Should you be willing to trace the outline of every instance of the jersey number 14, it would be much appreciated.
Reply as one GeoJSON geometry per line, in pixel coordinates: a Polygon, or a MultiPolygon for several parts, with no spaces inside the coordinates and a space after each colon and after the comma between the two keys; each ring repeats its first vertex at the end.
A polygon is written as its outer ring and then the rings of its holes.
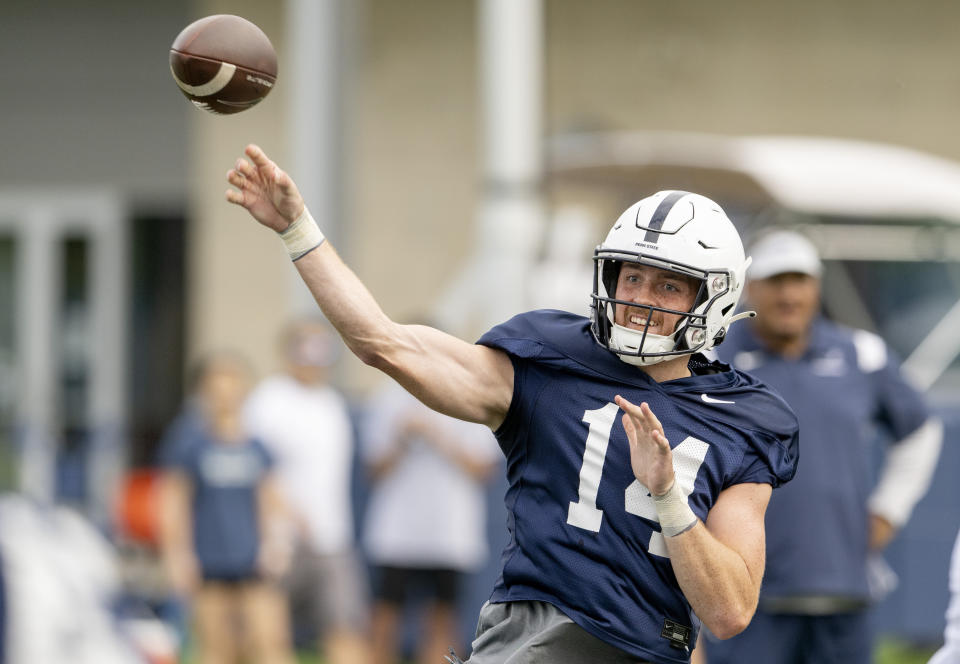
{"type": "MultiPolygon", "coordinates": [[[[578,501],[569,503],[567,523],[576,527],[594,532],[599,532],[604,512],[596,507],[596,502],[611,431],[619,409],[615,403],[609,403],[603,408],[585,411],[582,419],[589,427],[579,479],[578,501]]],[[[692,493],[698,472],[704,460],[709,447],[708,443],[693,437],[688,437],[672,450],[676,482],[685,497],[692,493]]],[[[625,490],[625,512],[657,522],[658,518],[655,505],[648,488],[635,479],[625,490]]],[[[663,536],[659,531],[652,531],[647,546],[649,553],[663,557],[669,557],[663,536]]]]}

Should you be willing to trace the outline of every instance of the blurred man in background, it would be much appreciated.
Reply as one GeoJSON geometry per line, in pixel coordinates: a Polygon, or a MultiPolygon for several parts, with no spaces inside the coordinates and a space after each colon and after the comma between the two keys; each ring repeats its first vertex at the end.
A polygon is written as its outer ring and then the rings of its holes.
{"type": "Polygon", "coordinates": [[[305,632],[320,634],[320,647],[330,664],[364,664],[367,660],[368,598],[366,578],[355,550],[351,490],[354,435],[345,399],[329,383],[329,371],[338,353],[338,345],[323,320],[307,319],[292,322],[284,332],[280,344],[285,370],[262,381],[253,391],[246,407],[246,420],[250,430],[260,437],[276,459],[279,487],[295,514],[292,536],[294,549],[293,562],[286,584],[295,620],[305,627],[305,632]]]}
{"type": "Polygon", "coordinates": [[[451,646],[461,647],[457,609],[466,574],[477,570],[487,558],[485,485],[502,455],[488,428],[448,417],[430,409],[391,380],[370,401],[363,440],[363,456],[372,481],[363,539],[368,558],[375,566],[375,600],[373,612],[373,638],[376,664],[391,664],[401,659],[403,609],[422,605],[422,620],[416,641],[417,663],[440,662],[439,656],[451,646]]]}
{"type": "Polygon", "coordinates": [[[867,607],[889,584],[892,573],[879,556],[929,487],[942,439],[942,424],[931,416],[922,396],[902,377],[898,363],[880,337],[868,332],[844,328],[819,316],[821,262],[813,245],[799,233],[778,230],[761,238],[753,247],[745,303],[758,314],[749,325],[735,327],[716,351],[722,360],[754,375],[781,393],[799,417],[802,454],[796,478],[772,497],[766,516],[767,560],[758,610],[750,626],[740,635],[724,643],[707,637],[708,664],[760,662],[767,664],[870,664],[872,642],[867,607]],[[874,483],[872,444],[880,428],[895,441],[887,454],[878,482],[874,483]]]}

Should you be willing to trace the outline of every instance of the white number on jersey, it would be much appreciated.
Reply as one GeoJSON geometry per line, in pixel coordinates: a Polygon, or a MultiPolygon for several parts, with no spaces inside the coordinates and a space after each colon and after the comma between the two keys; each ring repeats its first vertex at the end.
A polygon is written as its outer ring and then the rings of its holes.
{"type": "Polygon", "coordinates": [[[586,440],[584,456],[579,479],[578,502],[569,502],[567,523],[583,529],[599,533],[603,512],[595,506],[611,430],[619,408],[615,403],[608,403],[604,408],[585,412],[582,420],[590,426],[586,440]]]}
{"type": "MultiPolygon", "coordinates": [[[[609,403],[603,408],[585,411],[582,419],[589,427],[579,479],[578,501],[569,503],[567,523],[576,527],[598,533],[601,526],[603,511],[597,508],[596,502],[611,431],[619,409],[615,403],[609,403]]],[[[673,449],[673,463],[677,484],[685,497],[692,493],[697,475],[709,448],[708,443],[693,437],[688,437],[673,449]]],[[[629,513],[654,521],[658,521],[655,505],[648,489],[635,479],[624,491],[624,509],[629,513]]],[[[647,548],[649,552],[660,557],[669,557],[662,533],[653,530],[647,548]]]]}

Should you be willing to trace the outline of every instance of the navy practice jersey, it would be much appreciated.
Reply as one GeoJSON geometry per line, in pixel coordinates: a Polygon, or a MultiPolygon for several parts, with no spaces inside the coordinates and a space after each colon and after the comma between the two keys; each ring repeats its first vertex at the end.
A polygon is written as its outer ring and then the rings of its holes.
{"type": "Polygon", "coordinates": [[[797,465],[797,420],[780,398],[750,376],[695,355],[691,364],[699,369],[690,377],[657,384],[637,367],[629,365],[594,341],[587,318],[559,311],[536,311],[518,316],[486,333],[478,343],[508,352],[515,368],[513,400],[503,425],[495,432],[507,460],[508,489],[506,499],[510,539],[502,557],[502,570],[490,601],[539,600],[553,604],[589,633],[642,659],[664,664],[687,662],[699,625],[680,589],[672,569],[651,496],[632,474],[628,443],[614,398],[617,393],[636,404],[646,401],[660,421],[673,450],[676,479],[697,516],[703,521],[722,490],[732,485],[748,482],[778,485],[792,478],[797,465]]]}

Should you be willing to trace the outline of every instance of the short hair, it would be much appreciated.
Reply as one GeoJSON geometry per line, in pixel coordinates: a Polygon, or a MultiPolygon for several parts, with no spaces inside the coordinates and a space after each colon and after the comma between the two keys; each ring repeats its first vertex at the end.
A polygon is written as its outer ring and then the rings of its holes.
{"type": "Polygon", "coordinates": [[[218,349],[204,354],[195,360],[187,371],[187,388],[190,393],[196,393],[203,381],[215,367],[224,365],[231,366],[248,377],[252,377],[253,373],[252,365],[244,354],[234,349],[218,349]]]}

